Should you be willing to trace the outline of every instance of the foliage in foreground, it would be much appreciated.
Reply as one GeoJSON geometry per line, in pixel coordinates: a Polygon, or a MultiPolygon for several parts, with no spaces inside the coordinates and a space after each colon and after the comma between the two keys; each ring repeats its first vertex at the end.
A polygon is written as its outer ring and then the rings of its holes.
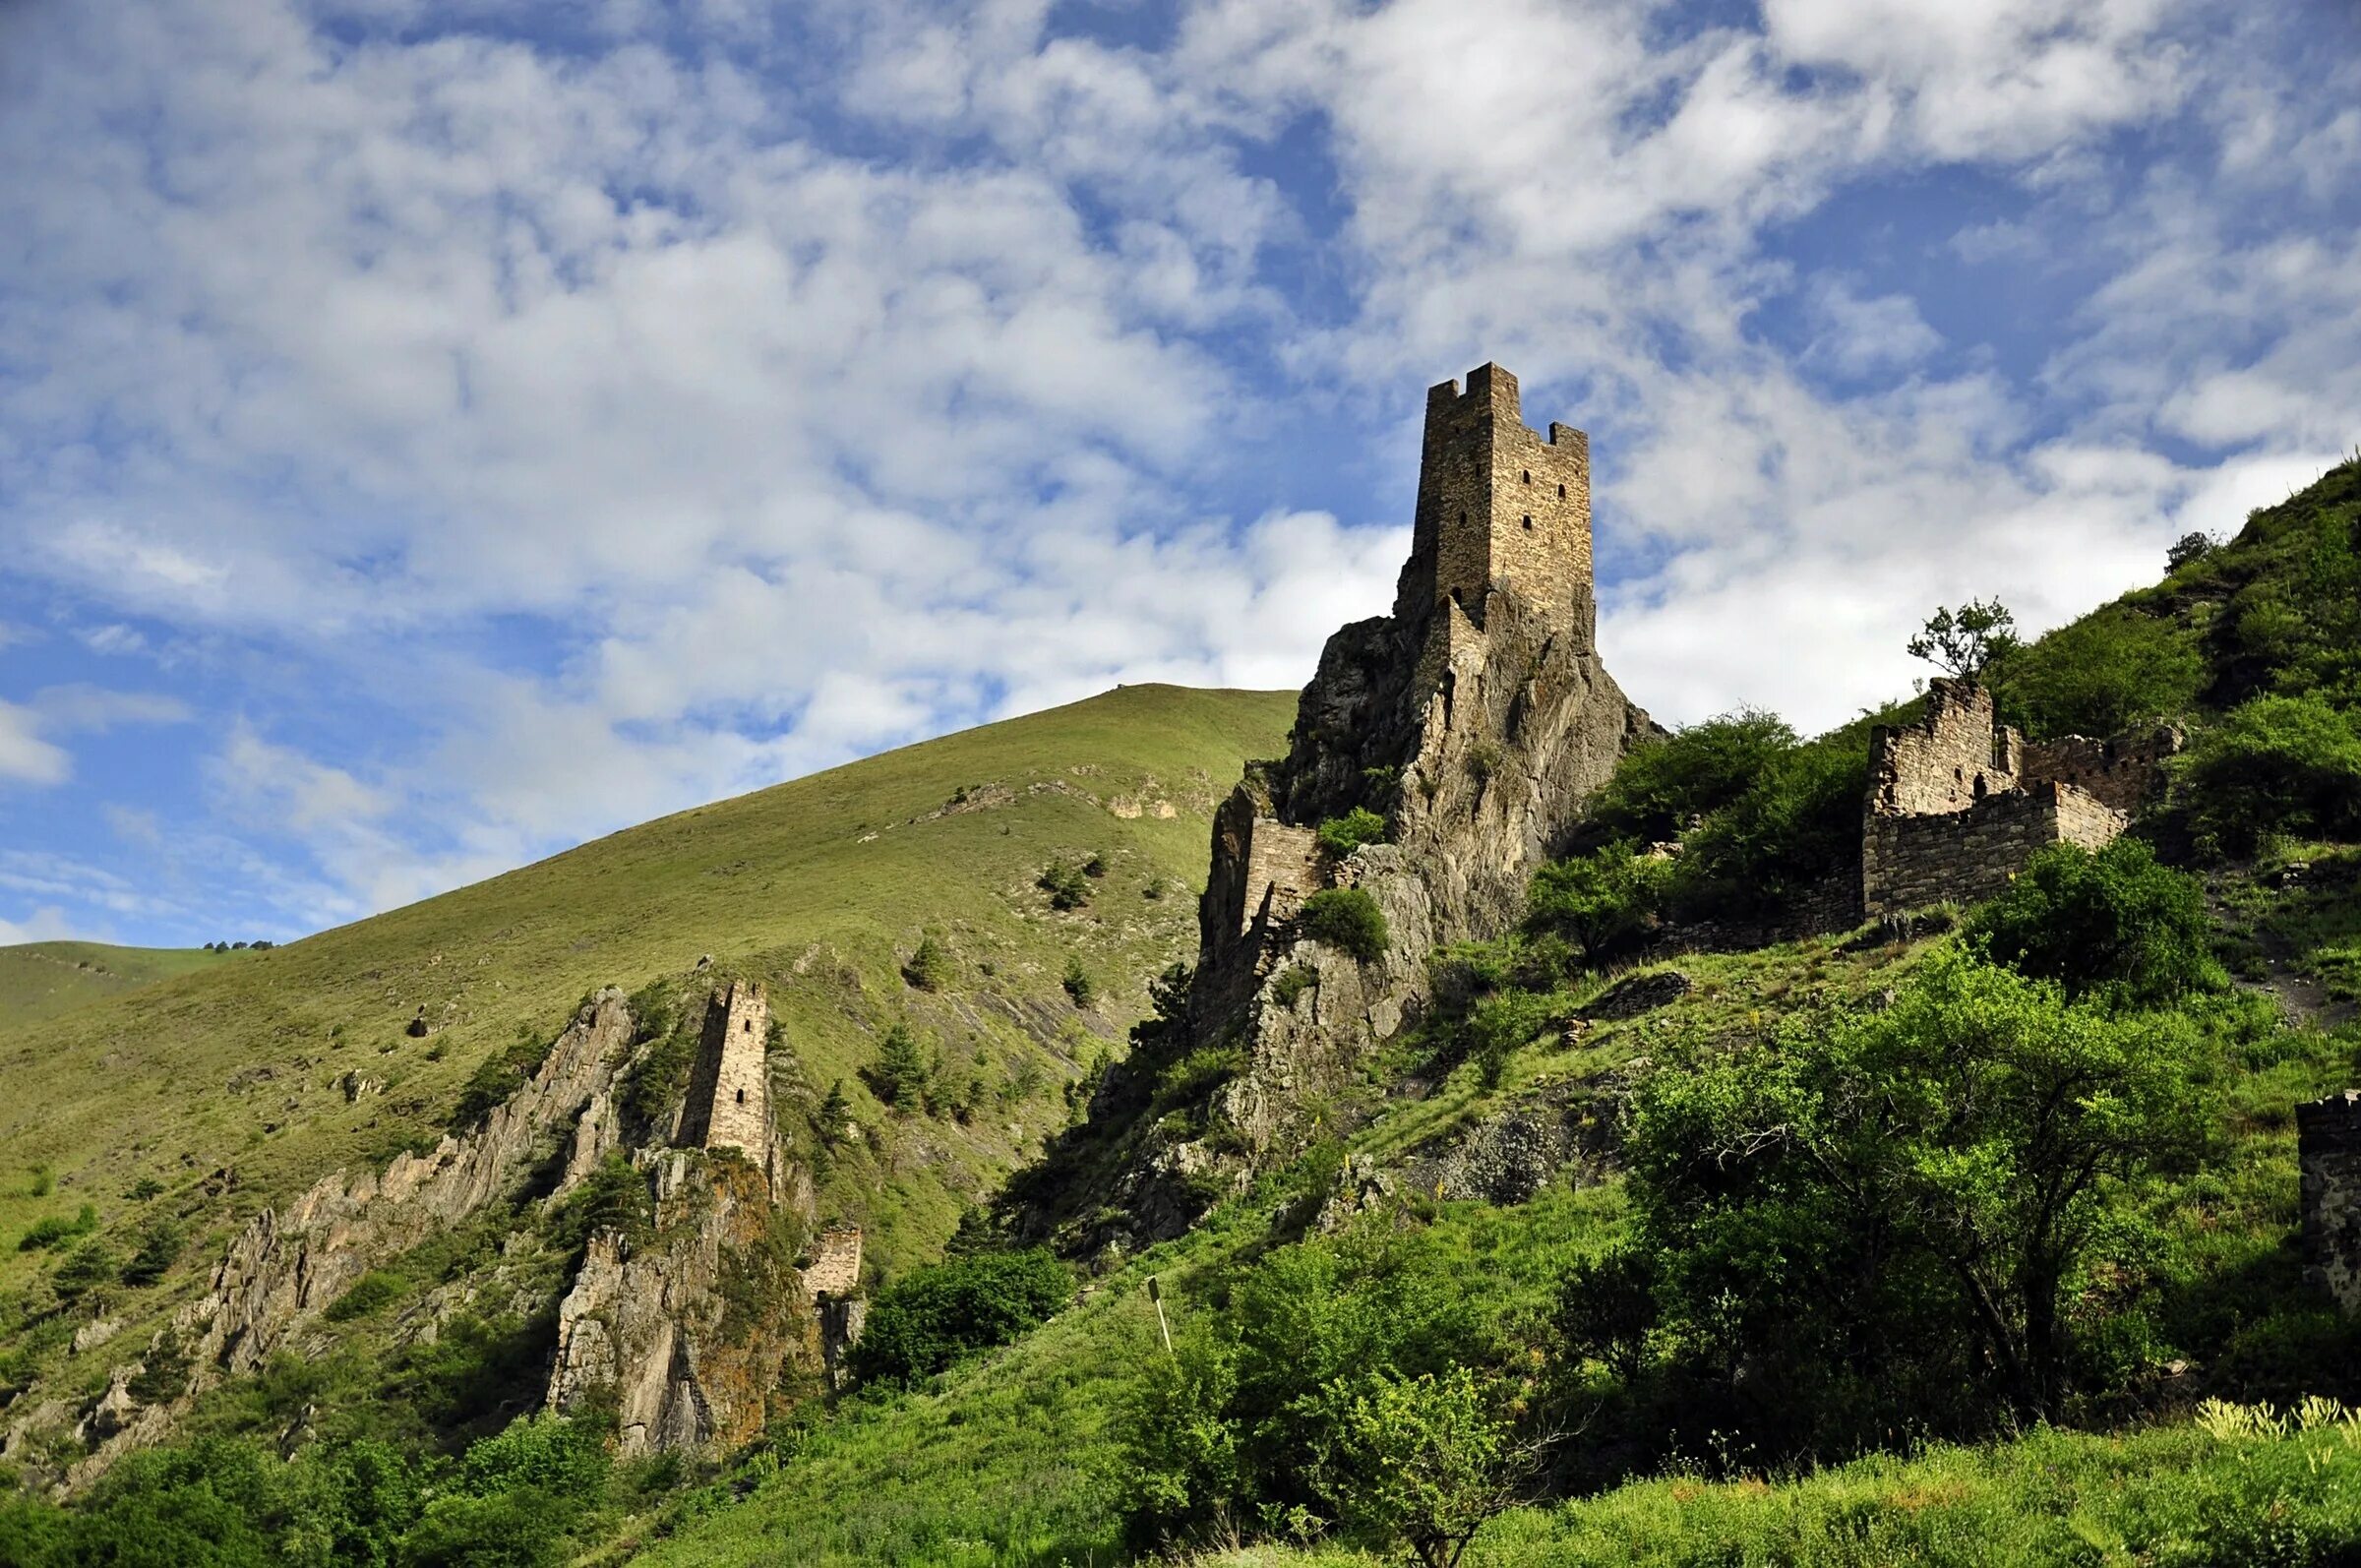
{"type": "Polygon", "coordinates": [[[1931,959],[1888,1010],[1795,1019],[1753,1050],[1691,1053],[1644,1080],[1634,1105],[1627,1150],[1640,1245],[1660,1268],[1661,1331],[1693,1361],[1792,1390],[1792,1408],[1840,1430],[1805,1433],[1815,1446],[1846,1441],[1845,1423],[1865,1420],[1864,1438],[1903,1416],[1941,1426],[1973,1426],[1981,1410],[2031,1418],[2055,1413],[2065,1392],[2075,1333],[2065,1308],[2080,1275],[2117,1231],[2132,1183],[2190,1156],[2210,1126],[2206,1057],[2195,1031],[2163,1015],[2125,1020],[2066,1002],[2058,989],[1952,951],[1931,959]]]}
{"type": "Polygon", "coordinates": [[[2158,864],[2148,844],[2127,836],[2094,853],[2067,842],[2039,852],[2007,890],[1979,911],[1967,928],[1968,940],[2024,974],[2060,983],[2070,997],[2092,996],[2123,1007],[2166,1006],[2188,995],[2223,989],[2227,978],[2210,951],[2210,924],[2202,887],[2194,878],[2158,864]]]}
{"type": "Polygon", "coordinates": [[[465,1564],[472,1568],[540,1568],[568,1561],[594,1537],[602,1510],[622,1497],[638,1478],[618,1476],[596,1424],[537,1416],[475,1442],[455,1462],[429,1457],[376,1438],[311,1444],[286,1461],[257,1443],[215,1437],[131,1455],[117,1466],[84,1505],[69,1510],[26,1497],[0,1503],[0,1560],[18,1568],[279,1568],[294,1565],[368,1564],[403,1568],[465,1564]]]}

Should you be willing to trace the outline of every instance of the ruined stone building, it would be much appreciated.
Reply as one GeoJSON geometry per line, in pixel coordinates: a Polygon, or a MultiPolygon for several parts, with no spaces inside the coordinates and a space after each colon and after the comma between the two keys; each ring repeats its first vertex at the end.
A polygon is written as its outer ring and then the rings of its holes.
{"type": "Polygon", "coordinates": [[[2361,1089],[2349,1091],[2296,1107],[2299,1149],[2302,1248],[2306,1280],[2348,1313],[2361,1312],[2361,1089]]]}
{"type": "Polygon", "coordinates": [[[1999,724],[1992,693],[1969,681],[1938,680],[1930,683],[1924,714],[1916,723],[1874,731],[1863,826],[1861,884],[1863,914],[1872,917],[1951,900],[1969,903],[1999,893],[2043,846],[2066,841],[2095,850],[2113,841],[2161,777],[2160,762],[2180,746],[2180,733],[2167,727],[2104,742],[2070,736],[2051,743],[2027,743],[2014,728],[1999,724]]]}
{"type": "Polygon", "coordinates": [[[675,1141],[679,1146],[738,1150],[775,1179],[777,1163],[770,1101],[767,1044],[770,1021],[767,998],[759,984],[736,980],[710,1000],[675,1141]]]}

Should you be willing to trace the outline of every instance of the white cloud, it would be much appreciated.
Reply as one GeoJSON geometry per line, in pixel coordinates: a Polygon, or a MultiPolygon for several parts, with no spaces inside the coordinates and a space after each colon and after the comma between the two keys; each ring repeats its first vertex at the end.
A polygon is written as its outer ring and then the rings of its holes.
{"type": "Polygon", "coordinates": [[[34,709],[0,700],[0,779],[46,786],[61,783],[71,776],[71,757],[63,749],[40,737],[41,717],[34,709]]]}
{"type": "MultiPolygon", "coordinates": [[[[1201,0],[1152,48],[1061,35],[1045,2],[703,7],[704,47],[675,56],[646,43],[641,7],[611,4],[593,19],[613,45],[567,53],[423,23],[407,0],[338,7],[352,34],[332,42],[296,4],[175,0],[147,8],[26,8],[0,19],[0,56],[41,61],[0,95],[0,136],[41,153],[0,170],[0,223],[25,239],[0,299],[0,354],[37,371],[0,384],[0,525],[17,563],[86,605],[82,643],[111,653],[212,637],[268,649],[305,676],[227,734],[209,774],[223,821],[301,857],[239,872],[307,919],[342,918],[496,870],[572,838],[961,723],[1140,680],[1292,687],[1339,621],[1383,609],[1404,545],[1417,389],[1492,357],[1524,376],[1530,415],[1597,425],[1603,553],[1640,564],[1608,596],[1604,641],[1634,697],[1674,719],[1755,698],[1821,724],[1906,685],[1902,637],[1932,603],[1997,591],[2039,627],[2150,574],[2174,531],[2234,524],[2236,511],[2349,445],[2361,399],[2361,264],[2346,226],[2302,219],[2340,193],[2359,120],[2277,90],[2259,50],[2192,51],[2197,0],[2012,0],[1979,10],[1878,0],[1771,0],[1760,16],[1698,29],[1649,0],[1201,0]],[[2101,275],[2037,376],[2003,371],[1974,333],[1853,259],[1801,274],[1773,241],[1851,186],[1968,166],[2012,194],[1999,216],[1963,213],[1949,251],[1989,274],[2073,262],[2101,275]],[[1209,507],[1237,446],[1310,404],[1363,427],[1367,463],[1397,478],[1395,514],[1332,516],[1317,490],[1209,507]],[[415,744],[365,754],[281,718],[353,694],[424,731],[415,744]],[[2115,133],[2179,117],[2220,145],[2125,178],[2115,133]],[[1260,171],[1269,138],[1316,125],[1334,187],[1308,193],[1260,171]],[[1274,254],[1329,291],[1316,311],[1289,293],[1274,254]],[[1791,357],[1761,330],[1780,311],[1811,336],[1791,357]]],[[[0,705],[0,777],[61,780],[64,717],[0,705]]]]}
{"type": "Polygon", "coordinates": [[[24,922],[0,919],[0,946],[73,939],[91,940],[106,940],[108,936],[90,928],[80,927],[68,919],[61,907],[52,905],[35,908],[24,922]]]}

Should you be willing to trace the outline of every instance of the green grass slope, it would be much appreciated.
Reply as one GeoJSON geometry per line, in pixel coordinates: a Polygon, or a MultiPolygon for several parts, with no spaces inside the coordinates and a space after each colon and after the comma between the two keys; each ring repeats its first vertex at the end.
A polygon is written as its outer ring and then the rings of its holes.
{"type": "Polygon", "coordinates": [[[822,1206],[873,1229],[873,1254],[887,1268],[928,1255],[976,1196],[1066,1117],[1057,1087],[1145,1011],[1144,977],[1190,950],[1210,814],[1247,758],[1275,751],[1292,717],[1293,695],[1149,686],[937,740],[623,831],[477,885],[261,953],[243,954],[51,1016],[9,1015],[0,1039],[0,1293],[32,1285],[58,1254],[11,1245],[33,1221],[94,1204],[109,1233],[166,1209],[193,1226],[197,1239],[149,1306],[193,1283],[234,1222],[339,1166],[372,1163],[439,1131],[468,1074],[522,1030],[548,1039],[586,991],[685,973],[709,952],[720,969],[767,977],[805,1086],[817,1097],[840,1078],[870,1138],[831,1172],[822,1206]],[[887,1114],[861,1084],[878,1028],[904,1017],[943,1059],[945,1080],[984,1079],[984,1111],[967,1121],[887,1114]],[[1059,913],[1033,883],[1049,860],[1096,855],[1107,863],[1086,908],[1059,913]],[[953,954],[952,976],[933,995],[905,985],[898,969],[927,933],[953,954]],[[1068,959],[1079,959],[1100,988],[1093,1006],[1079,1009],[1060,987],[1068,959]],[[337,1082],[352,1070],[386,1087],[351,1103],[337,1082]],[[404,1028],[422,1010],[435,1032],[416,1040],[404,1028]]]}
{"type": "Polygon", "coordinates": [[[0,947],[0,1015],[16,1025],[43,1020],[82,1005],[246,957],[244,951],[214,952],[199,949],[141,948],[81,941],[48,941],[0,947]]]}

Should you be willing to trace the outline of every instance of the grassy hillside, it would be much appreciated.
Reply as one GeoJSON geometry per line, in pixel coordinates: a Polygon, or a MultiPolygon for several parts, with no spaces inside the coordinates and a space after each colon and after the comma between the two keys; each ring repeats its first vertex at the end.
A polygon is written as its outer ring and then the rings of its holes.
{"type": "MultiPolygon", "coordinates": [[[[587,990],[687,972],[708,952],[720,967],[766,977],[809,1094],[841,1080],[872,1139],[831,1173],[822,1207],[869,1225],[883,1268],[929,1256],[969,1202],[1066,1117],[1059,1087],[1144,1009],[1143,978],[1190,949],[1210,814],[1246,759],[1281,746],[1292,695],[1140,687],[900,751],[630,829],[486,882],[273,949],[193,962],[191,972],[45,1018],[13,1016],[0,1030],[0,1240],[92,1203],[110,1233],[153,1211],[181,1214],[201,1233],[160,1294],[192,1281],[231,1223],[340,1165],[372,1162],[439,1131],[469,1072],[521,1030],[551,1036],[587,990]],[[903,1017],[942,1055],[946,1076],[985,1078],[990,1109],[968,1122],[887,1115],[859,1080],[884,1022],[903,1017]],[[1034,882],[1050,860],[1096,855],[1106,862],[1085,908],[1056,912],[1034,882]],[[953,959],[946,983],[931,994],[909,987],[897,971],[929,933],[953,959]],[[1079,958],[1100,989],[1092,1007],[1079,1009],[1060,987],[1067,960],[1079,958]],[[349,1104],[337,1080],[354,1070],[386,1090],[349,1104]],[[433,1034],[404,1033],[421,1009],[433,1034]]],[[[57,1254],[0,1244],[0,1293],[30,1287],[57,1254]]]]}
{"type": "Polygon", "coordinates": [[[215,952],[198,949],[137,948],[91,942],[51,941],[0,947],[0,1015],[13,1026],[44,1020],[82,1005],[246,957],[245,951],[215,952]]]}

